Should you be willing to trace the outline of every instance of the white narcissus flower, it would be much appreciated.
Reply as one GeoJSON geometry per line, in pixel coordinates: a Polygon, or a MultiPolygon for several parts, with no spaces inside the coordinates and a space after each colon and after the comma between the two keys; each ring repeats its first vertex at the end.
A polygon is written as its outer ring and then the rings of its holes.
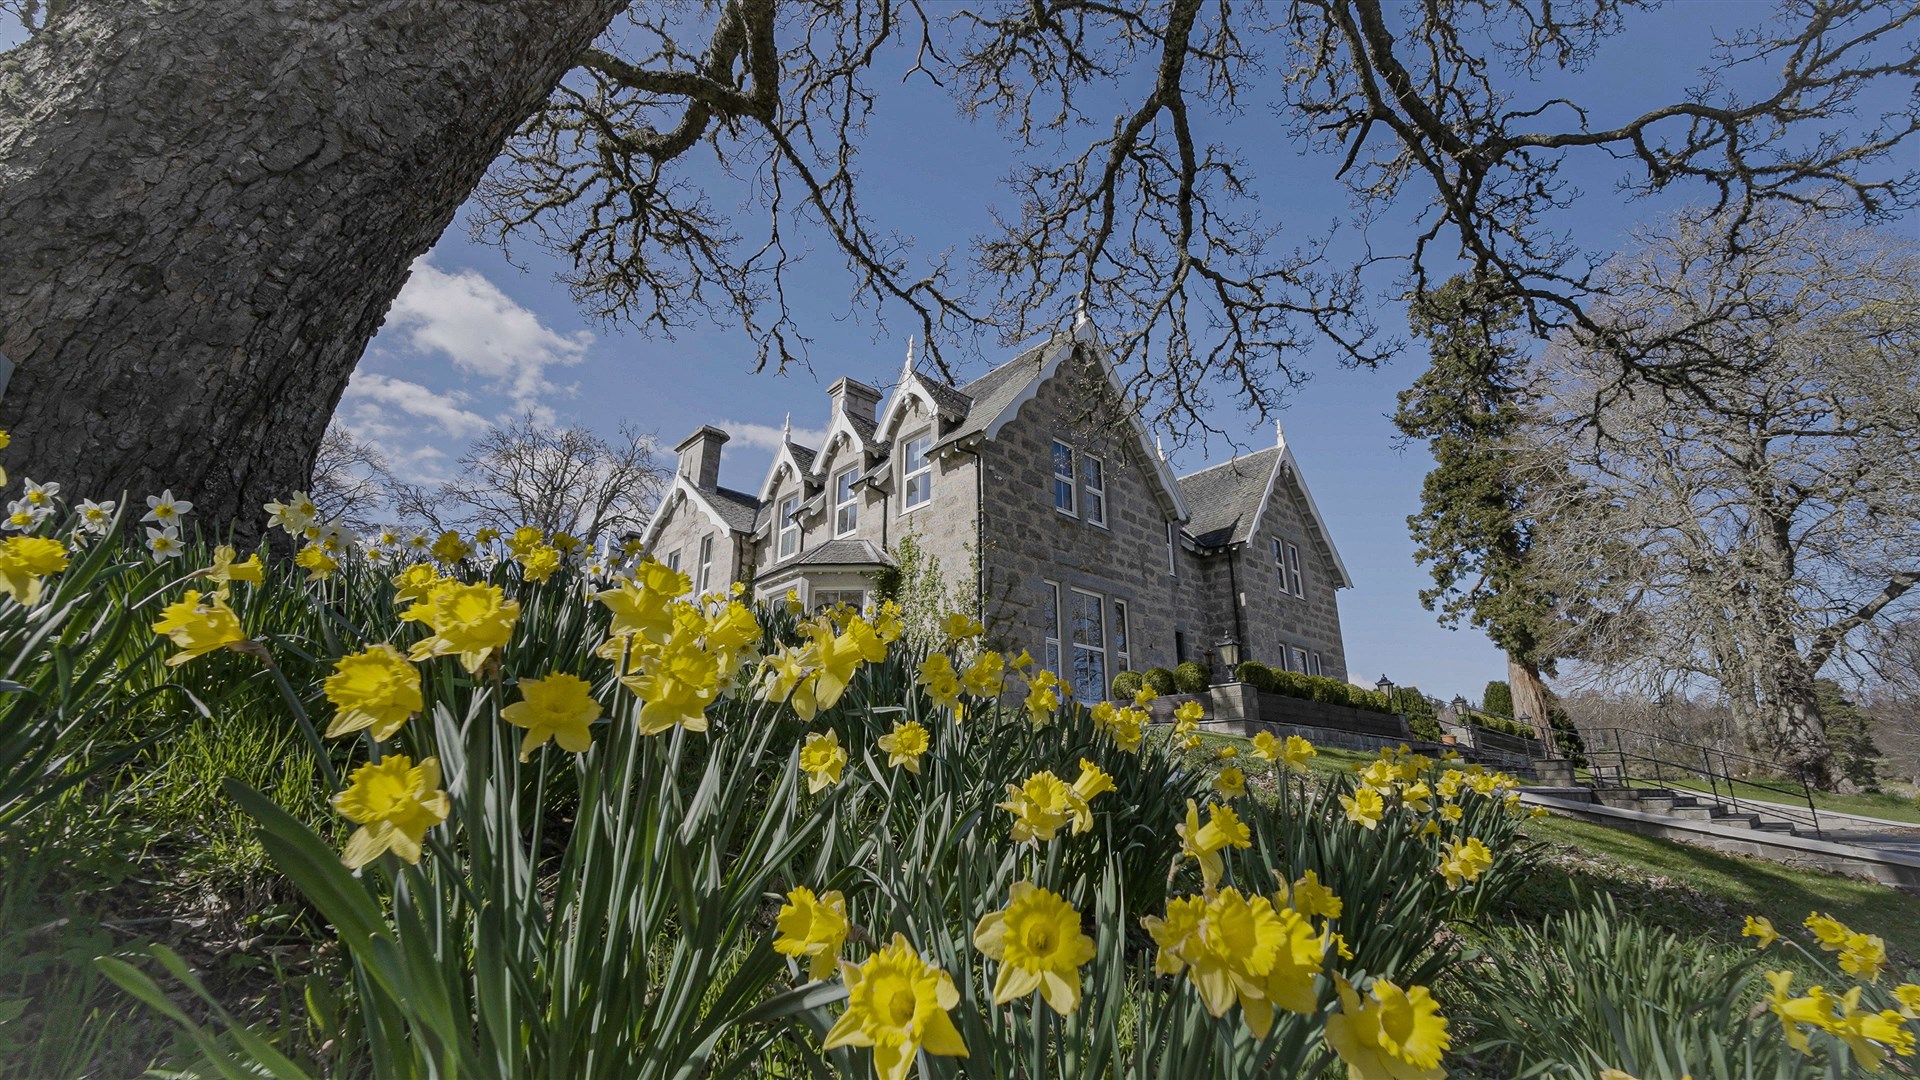
{"type": "Polygon", "coordinates": [[[23,498],[8,504],[4,523],[0,528],[10,531],[31,531],[39,525],[51,511],[50,507],[36,505],[23,498]]]}
{"type": "Polygon", "coordinates": [[[319,512],[307,493],[295,490],[285,502],[268,503],[262,508],[269,514],[269,527],[279,527],[291,535],[300,535],[312,522],[319,512]]]}
{"type": "Polygon", "coordinates": [[[169,488],[157,496],[149,496],[145,499],[150,510],[141,520],[158,522],[163,526],[175,526],[180,518],[191,511],[194,505],[190,502],[176,499],[169,488]]]}
{"type": "Polygon", "coordinates": [[[147,527],[146,531],[147,535],[147,547],[156,560],[176,558],[184,553],[184,544],[179,540],[177,528],[170,526],[162,528],[147,527]]]}
{"type": "Polygon", "coordinates": [[[91,500],[83,500],[79,513],[79,529],[84,532],[100,535],[105,535],[112,525],[116,508],[115,500],[105,500],[98,502],[91,500]]]}
{"type": "Polygon", "coordinates": [[[57,482],[39,484],[23,476],[23,481],[25,488],[24,501],[40,508],[50,511],[54,497],[60,492],[61,485],[57,482]]]}

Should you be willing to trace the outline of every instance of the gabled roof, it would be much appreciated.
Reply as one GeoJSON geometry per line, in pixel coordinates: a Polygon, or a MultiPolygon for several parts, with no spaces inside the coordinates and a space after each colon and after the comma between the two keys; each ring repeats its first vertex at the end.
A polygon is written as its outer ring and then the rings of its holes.
{"type": "Polygon", "coordinates": [[[732,532],[752,532],[759,510],[759,500],[750,494],[723,487],[701,488],[684,475],[676,475],[673,483],[662,497],[642,535],[643,544],[651,545],[672,509],[683,501],[696,507],[717,526],[732,532]]]}
{"type": "Polygon", "coordinates": [[[1179,478],[1179,483],[1193,513],[1185,528],[1198,545],[1216,547],[1247,541],[1257,523],[1259,510],[1273,477],[1280,454],[1279,447],[1274,447],[1228,461],[1179,478]]]}
{"type": "Polygon", "coordinates": [[[812,465],[817,455],[815,450],[795,443],[790,439],[785,439],[776,451],[758,497],[763,502],[772,499],[774,492],[774,479],[784,467],[790,467],[802,483],[802,495],[804,499],[805,481],[810,477],[812,465]]]}
{"type": "Polygon", "coordinates": [[[1325,553],[1336,575],[1336,588],[1352,587],[1352,580],[1281,430],[1276,424],[1276,446],[1183,476],[1178,481],[1195,511],[1185,530],[1200,547],[1217,547],[1246,542],[1266,512],[1276,487],[1284,483],[1301,497],[1307,531],[1325,553]]]}
{"type": "Polygon", "coordinates": [[[865,539],[837,539],[824,542],[807,549],[786,565],[836,566],[893,565],[893,560],[875,544],[865,539]]]}

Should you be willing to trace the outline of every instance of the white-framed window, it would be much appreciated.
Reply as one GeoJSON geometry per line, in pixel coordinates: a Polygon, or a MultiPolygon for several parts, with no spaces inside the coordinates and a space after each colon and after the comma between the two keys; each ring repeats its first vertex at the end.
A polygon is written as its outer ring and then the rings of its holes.
{"type": "Polygon", "coordinates": [[[1069,614],[1072,650],[1070,680],[1075,697],[1083,702],[1095,702],[1106,698],[1108,687],[1106,668],[1106,633],[1104,601],[1100,594],[1071,589],[1069,614]]]}
{"type": "Polygon", "coordinates": [[[1302,648],[1296,646],[1291,648],[1291,662],[1288,669],[1302,673],[1308,673],[1308,652],[1302,648]]]}
{"type": "Polygon", "coordinates": [[[1167,549],[1167,571],[1170,576],[1177,576],[1176,551],[1176,524],[1172,521],[1168,521],[1166,525],[1167,549]]]}
{"type": "Polygon", "coordinates": [[[857,467],[845,469],[836,475],[834,480],[835,536],[840,537],[854,533],[858,522],[858,494],[854,485],[860,471],[857,467]]]}
{"type": "Polygon", "coordinates": [[[1054,440],[1051,445],[1053,468],[1054,505],[1057,511],[1073,517],[1077,514],[1076,504],[1077,496],[1073,448],[1058,440],[1054,440]]]}
{"type": "Polygon", "coordinates": [[[797,520],[800,497],[797,493],[779,499],[776,523],[778,529],[777,554],[778,559],[787,559],[798,552],[800,540],[800,526],[797,520]]]}
{"type": "Polygon", "coordinates": [[[1114,659],[1116,671],[1131,670],[1130,645],[1130,621],[1127,601],[1116,599],[1112,603],[1112,628],[1114,659]]]}
{"type": "Polygon", "coordinates": [[[902,465],[903,510],[910,510],[930,502],[931,494],[931,462],[929,455],[932,439],[931,433],[924,433],[904,440],[901,451],[902,465]]]}
{"type": "Polygon", "coordinates": [[[1045,669],[1063,677],[1061,645],[1062,640],[1060,610],[1061,597],[1060,586],[1052,581],[1042,581],[1044,659],[1045,669]]]}
{"type": "Polygon", "coordinates": [[[699,557],[696,592],[704,593],[709,590],[712,578],[712,564],[713,538],[710,534],[701,538],[699,548],[699,557]]]}
{"type": "Polygon", "coordinates": [[[1283,585],[1282,591],[1286,591],[1285,583],[1286,579],[1285,561],[1282,541],[1274,537],[1271,541],[1274,562],[1280,573],[1283,585]]]}
{"type": "Polygon", "coordinates": [[[1293,595],[1301,598],[1305,597],[1298,547],[1289,542],[1285,546],[1285,566],[1287,583],[1293,595]]]}
{"type": "Polygon", "coordinates": [[[863,590],[855,589],[835,589],[833,590],[813,590],[812,595],[814,608],[819,609],[831,608],[843,603],[857,610],[865,608],[865,594],[863,590]]]}
{"type": "Polygon", "coordinates": [[[676,549],[668,555],[666,564],[670,570],[679,571],[681,559],[681,554],[680,550],[676,549]]]}
{"type": "Polygon", "coordinates": [[[1320,654],[1316,651],[1308,654],[1308,670],[1310,674],[1317,676],[1323,675],[1323,671],[1320,654]]]}
{"type": "Polygon", "coordinates": [[[1104,488],[1104,469],[1102,460],[1084,453],[1081,457],[1081,487],[1082,515],[1088,523],[1104,527],[1107,522],[1107,515],[1104,488]]]}

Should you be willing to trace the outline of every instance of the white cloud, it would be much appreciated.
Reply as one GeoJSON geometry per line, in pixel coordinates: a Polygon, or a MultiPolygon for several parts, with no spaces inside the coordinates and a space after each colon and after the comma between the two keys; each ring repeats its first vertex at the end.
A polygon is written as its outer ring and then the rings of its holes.
{"type": "Polygon", "coordinates": [[[386,331],[397,335],[409,348],[422,353],[437,353],[449,358],[456,370],[486,379],[512,398],[516,411],[541,411],[540,397],[555,389],[549,381],[548,368],[579,363],[595,339],[585,330],[565,335],[544,324],[536,313],[514,301],[483,275],[472,270],[442,271],[423,256],[414,263],[411,276],[390,309],[386,331]]]}
{"type": "MultiPolygon", "coordinates": [[[[777,453],[785,434],[782,427],[770,425],[722,420],[714,422],[713,426],[729,433],[734,443],[766,450],[777,453]]],[[[802,446],[818,449],[824,441],[827,433],[824,429],[793,429],[790,434],[791,440],[802,446]]]]}
{"type": "Polygon", "coordinates": [[[401,425],[392,413],[397,412],[438,424],[447,435],[468,438],[488,427],[488,421],[478,414],[460,407],[461,394],[437,392],[421,384],[360,370],[353,377],[342,399],[341,408],[351,419],[356,431],[376,438],[417,431],[418,425],[401,425]]]}

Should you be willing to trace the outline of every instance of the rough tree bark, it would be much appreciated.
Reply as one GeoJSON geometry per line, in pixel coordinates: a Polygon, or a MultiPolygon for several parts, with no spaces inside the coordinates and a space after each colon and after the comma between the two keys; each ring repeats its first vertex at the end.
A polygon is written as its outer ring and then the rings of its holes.
{"type": "Polygon", "coordinates": [[[264,501],[305,483],[330,414],[415,259],[433,244],[515,128],[536,108],[626,0],[71,0],[53,25],[0,59],[0,350],[18,365],[0,405],[0,425],[12,433],[8,473],[62,481],[77,496],[143,495],[169,486],[207,523],[252,528],[264,501]]]}
{"type": "Polygon", "coordinates": [[[1525,718],[1548,753],[1557,753],[1555,738],[1549,721],[1547,688],[1536,665],[1509,652],[1507,656],[1508,680],[1515,720],[1525,718]]]}

